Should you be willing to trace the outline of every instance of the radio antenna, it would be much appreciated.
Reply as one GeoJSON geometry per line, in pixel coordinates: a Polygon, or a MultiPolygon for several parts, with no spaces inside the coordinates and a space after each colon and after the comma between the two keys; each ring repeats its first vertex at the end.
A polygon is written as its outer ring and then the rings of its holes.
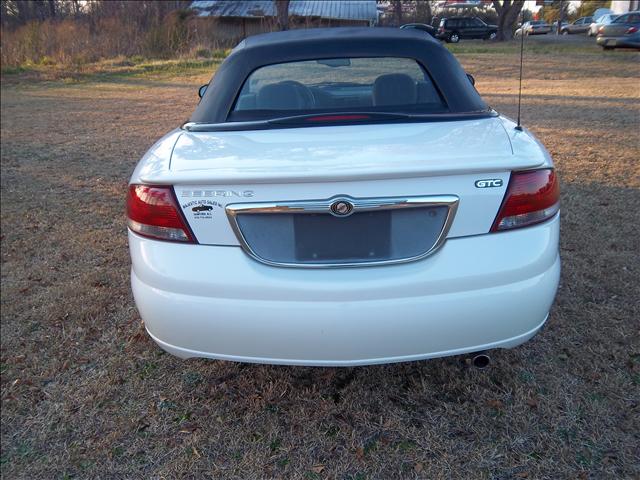
{"type": "Polygon", "coordinates": [[[514,128],[519,131],[522,131],[523,129],[521,125],[521,109],[522,87],[523,65],[523,57],[524,39],[525,33],[523,28],[524,24],[524,16],[522,13],[522,19],[520,31],[521,42],[520,49],[520,60],[519,83],[518,103],[517,118],[517,126],[514,128]]]}

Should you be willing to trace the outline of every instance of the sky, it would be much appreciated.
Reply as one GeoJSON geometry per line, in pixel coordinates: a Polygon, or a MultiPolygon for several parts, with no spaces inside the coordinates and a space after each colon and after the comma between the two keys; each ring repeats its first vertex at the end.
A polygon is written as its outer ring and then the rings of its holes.
{"type": "MultiPolygon", "coordinates": [[[[542,7],[536,5],[536,0],[526,0],[524,8],[531,11],[535,13],[536,12],[542,7]]],[[[577,9],[580,5],[582,3],[581,0],[571,0],[570,3],[570,7],[568,7],[572,10],[577,9]]]]}

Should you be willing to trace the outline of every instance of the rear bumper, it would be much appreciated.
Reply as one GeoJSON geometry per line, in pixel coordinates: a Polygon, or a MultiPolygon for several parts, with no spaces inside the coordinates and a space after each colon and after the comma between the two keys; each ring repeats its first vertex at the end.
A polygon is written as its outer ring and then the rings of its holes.
{"type": "Polygon", "coordinates": [[[601,35],[597,37],[596,41],[598,45],[605,47],[618,48],[640,48],[640,41],[625,37],[609,37],[601,35]]]}
{"type": "Polygon", "coordinates": [[[494,348],[510,348],[528,340],[542,327],[554,298],[559,280],[560,264],[558,253],[559,220],[557,216],[544,224],[511,232],[451,239],[433,256],[411,263],[391,266],[320,270],[290,269],[266,266],[250,259],[239,247],[194,246],[148,240],[129,232],[132,261],[132,286],[136,303],[150,335],[162,348],[180,357],[204,357],[238,361],[281,364],[343,366],[409,361],[464,353],[494,348]]]}
{"type": "Polygon", "coordinates": [[[529,35],[543,34],[547,34],[551,32],[551,28],[545,27],[547,28],[543,28],[533,29],[529,31],[529,35]]]}

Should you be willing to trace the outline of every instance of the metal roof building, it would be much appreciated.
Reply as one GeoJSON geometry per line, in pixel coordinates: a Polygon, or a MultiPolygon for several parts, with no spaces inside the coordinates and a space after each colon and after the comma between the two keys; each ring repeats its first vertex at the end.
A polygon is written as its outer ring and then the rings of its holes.
{"type": "MultiPolygon", "coordinates": [[[[356,22],[371,25],[376,24],[378,17],[378,11],[376,5],[376,0],[291,0],[289,7],[289,16],[294,17],[356,22]]],[[[190,8],[196,11],[199,17],[253,18],[275,17],[276,11],[273,0],[198,0],[192,2],[190,8]]]]}

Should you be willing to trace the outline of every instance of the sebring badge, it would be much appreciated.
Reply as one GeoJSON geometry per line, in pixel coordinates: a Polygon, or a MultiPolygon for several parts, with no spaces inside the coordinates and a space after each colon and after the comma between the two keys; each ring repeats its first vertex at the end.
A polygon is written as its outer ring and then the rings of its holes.
{"type": "Polygon", "coordinates": [[[475,183],[476,188],[489,188],[500,187],[504,184],[502,179],[484,179],[482,180],[477,180],[475,183]]]}
{"type": "Polygon", "coordinates": [[[181,190],[181,197],[240,197],[249,198],[254,196],[254,190],[244,190],[240,191],[230,190],[181,190]]]}
{"type": "Polygon", "coordinates": [[[335,216],[340,217],[344,217],[350,215],[353,211],[353,204],[348,201],[344,200],[336,200],[330,207],[330,212],[335,216]]]}

